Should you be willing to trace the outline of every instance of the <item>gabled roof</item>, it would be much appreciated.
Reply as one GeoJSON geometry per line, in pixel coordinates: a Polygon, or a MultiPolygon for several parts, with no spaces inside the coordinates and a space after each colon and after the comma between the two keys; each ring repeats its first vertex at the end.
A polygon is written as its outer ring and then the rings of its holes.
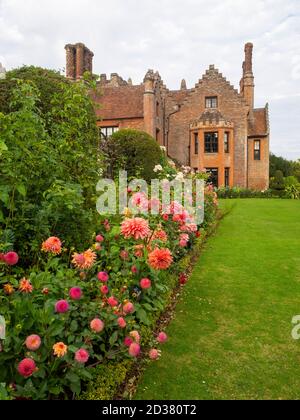
{"type": "Polygon", "coordinates": [[[205,126],[226,127],[234,127],[233,122],[224,117],[220,112],[220,111],[213,109],[209,110],[207,110],[196,120],[191,123],[191,127],[205,126]]]}
{"type": "Polygon", "coordinates": [[[145,90],[143,85],[134,86],[126,85],[128,86],[109,87],[101,86],[100,92],[94,100],[101,105],[99,109],[96,109],[96,113],[98,118],[103,120],[108,119],[139,118],[143,118],[144,114],[143,110],[144,108],[144,94],[145,90]]]}
{"type": "Polygon", "coordinates": [[[254,137],[257,136],[267,136],[269,133],[269,122],[268,109],[268,105],[264,108],[258,108],[253,110],[253,112],[252,116],[250,115],[248,122],[248,136],[254,137]]]}

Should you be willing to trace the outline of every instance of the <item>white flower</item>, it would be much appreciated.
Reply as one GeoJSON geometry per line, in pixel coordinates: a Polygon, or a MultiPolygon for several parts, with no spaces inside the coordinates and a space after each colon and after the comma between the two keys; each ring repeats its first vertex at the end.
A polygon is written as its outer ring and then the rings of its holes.
{"type": "Polygon", "coordinates": [[[166,152],[167,150],[165,146],[162,146],[160,147],[163,152],[166,152]]]}
{"type": "Polygon", "coordinates": [[[155,173],[163,171],[163,169],[161,165],[156,165],[154,169],[154,171],[155,173]]]}
{"type": "Polygon", "coordinates": [[[184,179],[184,174],[181,172],[179,172],[176,177],[175,179],[180,181],[184,179]]]}

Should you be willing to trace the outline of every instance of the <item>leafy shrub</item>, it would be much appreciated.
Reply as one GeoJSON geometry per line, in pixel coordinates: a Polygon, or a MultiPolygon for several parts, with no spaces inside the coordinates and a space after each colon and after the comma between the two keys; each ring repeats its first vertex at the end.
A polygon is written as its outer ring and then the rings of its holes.
{"type": "Polygon", "coordinates": [[[15,242],[24,263],[33,263],[33,252],[38,255],[38,244],[50,234],[63,235],[66,246],[84,244],[90,239],[93,227],[93,213],[89,210],[95,207],[95,187],[99,172],[98,153],[98,138],[93,107],[87,93],[87,87],[83,84],[75,84],[61,83],[59,92],[53,93],[49,112],[43,114],[41,107],[41,94],[35,84],[19,80],[11,93],[11,100],[8,114],[0,114],[0,227],[5,230],[9,229],[14,232],[15,242]],[[30,261],[28,257],[31,252],[30,261]]]}
{"type": "Polygon", "coordinates": [[[44,116],[52,110],[52,101],[55,95],[61,94],[63,89],[61,85],[68,85],[70,82],[63,76],[59,72],[38,67],[30,66],[23,66],[23,67],[6,72],[6,78],[0,81],[0,112],[5,114],[11,112],[11,107],[10,105],[13,99],[14,91],[18,86],[18,80],[22,80],[28,82],[33,82],[40,94],[39,103],[39,109],[44,116]]]}
{"type": "Polygon", "coordinates": [[[120,362],[109,362],[105,364],[100,365],[96,367],[93,373],[93,381],[89,383],[86,391],[82,393],[79,399],[82,400],[112,400],[116,394],[119,386],[125,381],[128,371],[133,363],[129,360],[125,360],[120,362]]]}
{"type": "Polygon", "coordinates": [[[285,188],[284,179],[284,177],[282,171],[278,170],[275,173],[275,174],[274,178],[271,178],[270,183],[270,187],[274,192],[275,193],[277,192],[279,196],[283,194],[280,193],[283,192],[285,188]]]}
{"type": "Polygon", "coordinates": [[[106,141],[104,141],[102,148],[106,156],[106,160],[108,168],[108,173],[114,178],[118,177],[120,169],[126,170],[129,177],[140,177],[149,182],[155,175],[153,168],[161,163],[162,156],[162,152],[156,141],[148,134],[141,131],[130,129],[124,129],[115,133],[106,141]]]}
{"type": "Polygon", "coordinates": [[[261,191],[259,191],[248,189],[237,187],[230,188],[228,187],[222,187],[217,190],[217,192],[218,198],[222,199],[247,198],[272,198],[273,194],[271,190],[261,191]]]}

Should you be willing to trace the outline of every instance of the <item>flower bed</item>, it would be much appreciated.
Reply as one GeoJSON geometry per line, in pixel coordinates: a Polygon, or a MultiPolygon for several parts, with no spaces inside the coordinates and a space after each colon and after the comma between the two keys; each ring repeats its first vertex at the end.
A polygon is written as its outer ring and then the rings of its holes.
{"type": "MultiPolygon", "coordinates": [[[[118,381],[126,374],[130,361],[147,354],[149,359],[156,360],[160,355],[160,347],[167,338],[162,330],[152,335],[153,327],[166,305],[174,287],[179,283],[185,284],[186,278],[181,265],[182,260],[203,233],[203,228],[214,220],[217,206],[216,196],[211,188],[206,188],[206,216],[205,223],[200,230],[183,207],[179,215],[174,213],[174,205],[157,216],[134,216],[129,213],[123,218],[115,216],[108,220],[102,219],[90,249],[80,252],[64,249],[63,244],[59,238],[50,238],[41,244],[42,256],[38,266],[25,273],[18,266],[18,255],[12,251],[0,254],[1,265],[3,269],[0,279],[0,299],[1,313],[6,323],[6,338],[1,341],[0,358],[0,380],[12,398],[42,399],[73,398],[80,395],[89,382],[97,384],[108,362],[119,366],[118,381]]],[[[138,199],[141,207],[148,203],[146,197],[136,194],[133,198],[138,199]]],[[[110,387],[114,389],[113,369],[111,370],[110,387]]]]}

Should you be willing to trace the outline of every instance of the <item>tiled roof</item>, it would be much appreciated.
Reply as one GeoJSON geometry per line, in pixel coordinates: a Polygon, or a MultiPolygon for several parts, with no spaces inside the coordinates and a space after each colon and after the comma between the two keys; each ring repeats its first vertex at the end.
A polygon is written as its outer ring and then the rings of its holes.
{"type": "Polygon", "coordinates": [[[100,104],[100,108],[96,110],[97,117],[105,120],[110,119],[133,118],[143,118],[144,100],[144,94],[145,90],[143,85],[137,86],[130,86],[108,87],[100,87],[100,94],[97,95],[96,102],[100,104]]]}
{"type": "Polygon", "coordinates": [[[266,108],[262,108],[254,109],[253,112],[253,118],[249,118],[248,125],[248,135],[251,136],[266,136],[268,133],[268,117],[267,106],[266,108]]]}

